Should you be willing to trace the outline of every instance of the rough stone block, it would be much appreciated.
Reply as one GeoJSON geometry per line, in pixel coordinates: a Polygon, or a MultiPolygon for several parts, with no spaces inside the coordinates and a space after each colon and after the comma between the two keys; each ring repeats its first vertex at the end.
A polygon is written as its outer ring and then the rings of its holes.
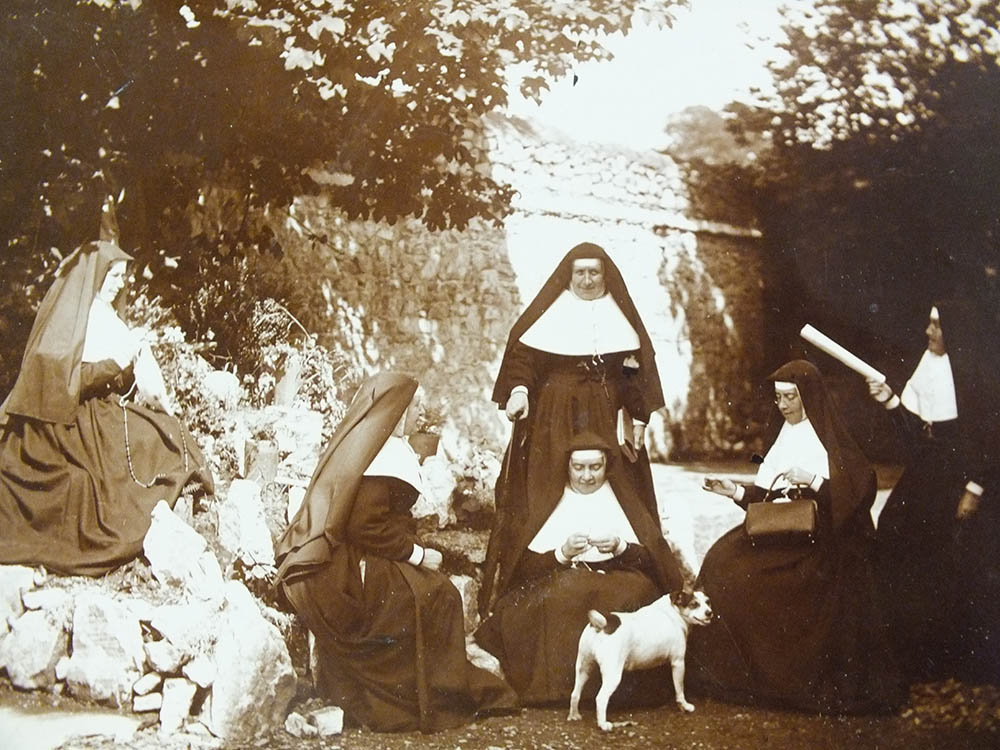
{"type": "Polygon", "coordinates": [[[203,655],[199,655],[183,666],[182,671],[183,675],[195,683],[202,688],[206,688],[210,686],[215,679],[216,669],[214,662],[207,656],[203,655]]]}
{"type": "Polygon", "coordinates": [[[169,678],[164,681],[162,695],[162,704],[159,712],[160,726],[159,733],[164,734],[172,734],[180,729],[190,712],[193,700],[197,690],[197,685],[186,678],[169,678]]]}
{"type": "Polygon", "coordinates": [[[295,737],[300,739],[317,735],[317,727],[309,723],[308,719],[295,712],[291,712],[286,718],[284,724],[285,731],[295,737]]]}
{"type": "Polygon", "coordinates": [[[171,674],[177,672],[180,668],[185,654],[168,640],[164,639],[144,643],[144,651],[150,667],[162,674],[171,674]]]}
{"type": "Polygon", "coordinates": [[[227,496],[223,502],[218,505],[218,534],[220,544],[248,567],[256,565],[274,566],[273,542],[265,518],[260,485],[252,481],[237,479],[231,483],[227,496]]]}
{"type": "Polygon", "coordinates": [[[324,737],[339,734],[343,731],[344,717],[343,709],[336,706],[330,706],[311,712],[309,716],[311,722],[315,724],[319,736],[324,737]]]}
{"type": "Polygon", "coordinates": [[[160,711],[163,701],[163,694],[159,692],[155,692],[142,695],[137,695],[133,698],[132,705],[132,710],[137,713],[160,711]]]}
{"type": "Polygon", "coordinates": [[[33,569],[25,566],[0,566],[0,637],[9,631],[9,621],[18,618],[24,611],[24,607],[21,596],[35,585],[35,578],[33,569]]]}
{"type": "Polygon", "coordinates": [[[211,688],[211,702],[206,724],[216,736],[233,741],[241,741],[256,737],[284,723],[288,705],[295,693],[296,677],[285,642],[277,628],[263,617],[255,600],[242,583],[230,580],[226,585],[226,602],[213,627],[217,637],[213,656],[216,666],[216,676],[211,688]]]}
{"type": "Polygon", "coordinates": [[[56,622],[43,611],[35,610],[26,612],[13,622],[11,630],[0,642],[0,666],[5,666],[10,681],[15,687],[27,690],[52,687],[56,681],[56,664],[67,655],[68,639],[61,622],[56,622]]]}
{"type": "Polygon", "coordinates": [[[134,694],[138,696],[142,696],[150,693],[161,685],[163,678],[158,672],[149,672],[144,675],[135,682],[132,689],[134,694]]]}
{"type": "Polygon", "coordinates": [[[477,602],[479,585],[475,579],[467,575],[453,575],[448,577],[458,590],[462,599],[465,628],[466,633],[472,633],[479,624],[479,616],[477,602]]]}
{"type": "Polygon", "coordinates": [[[162,584],[176,588],[195,598],[207,601],[221,601],[223,594],[223,580],[219,564],[204,538],[174,514],[166,503],[162,501],[153,508],[151,525],[144,540],[143,548],[154,575],[162,584]]]}
{"type": "Polygon", "coordinates": [[[82,699],[106,702],[122,707],[131,698],[132,686],[141,675],[145,657],[139,622],[127,606],[104,594],[90,592],[77,595],[73,618],[72,655],[67,666],[66,681],[73,694],[82,699]]]}

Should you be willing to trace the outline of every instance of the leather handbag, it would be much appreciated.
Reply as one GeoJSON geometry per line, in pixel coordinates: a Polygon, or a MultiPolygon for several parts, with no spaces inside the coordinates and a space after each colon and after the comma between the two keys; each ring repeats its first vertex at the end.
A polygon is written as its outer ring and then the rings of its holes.
{"type": "Polygon", "coordinates": [[[744,525],[745,532],[753,545],[770,544],[813,543],[816,537],[818,508],[815,500],[798,498],[799,491],[792,487],[788,496],[795,498],[775,502],[775,498],[782,495],[773,495],[773,483],[763,501],[748,503],[744,525]]]}

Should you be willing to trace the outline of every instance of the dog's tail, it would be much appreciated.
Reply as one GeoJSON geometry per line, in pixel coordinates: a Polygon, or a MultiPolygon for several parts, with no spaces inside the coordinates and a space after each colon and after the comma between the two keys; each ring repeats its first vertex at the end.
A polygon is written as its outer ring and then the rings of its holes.
{"type": "Polygon", "coordinates": [[[606,616],[597,610],[589,610],[588,615],[589,625],[599,632],[604,632],[610,634],[615,632],[621,623],[620,619],[615,613],[610,613],[606,616]]]}

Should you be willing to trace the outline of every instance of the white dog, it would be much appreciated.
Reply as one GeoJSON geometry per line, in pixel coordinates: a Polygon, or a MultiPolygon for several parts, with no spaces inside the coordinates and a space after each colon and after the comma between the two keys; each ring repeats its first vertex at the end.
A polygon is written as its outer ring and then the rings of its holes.
{"type": "Polygon", "coordinates": [[[603,682],[596,698],[597,721],[601,730],[609,731],[616,725],[607,721],[607,708],[610,697],[618,687],[625,671],[647,669],[670,662],[677,705],[687,713],[696,708],[685,700],[684,691],[685,657],[689,625],[706,625],[712,620],[712,610],[707,596],[701,591],[680,591],[666,595],[631,613],[614,612],[606,616],[595,610],[588,612],[589,623],[581,633],[577,655],[575,683],[570,701],[568,720],[581,720],[578,706],[583,689],[596,664],[603,682]]]}

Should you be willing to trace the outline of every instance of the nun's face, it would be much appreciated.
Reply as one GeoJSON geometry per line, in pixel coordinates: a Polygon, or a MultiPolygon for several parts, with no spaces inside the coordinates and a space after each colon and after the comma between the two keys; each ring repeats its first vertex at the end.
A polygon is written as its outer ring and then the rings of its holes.
{"type": "Polygon", "coordinates": [[[605,286],[603,264],[601,260],[597,258],[574,259],[570,283],[570,289],[578,297],[584,300],[593,300],[605,295],[605,286]]]}
{"type": "Polygon", "coordinates": [[[572,450],[569,461],[569,485],[572,490],[581,494],[591,494],[604,484],[606,473],[606,458],[603,450],[597,449],[572,450]]]}
{"type": "Polygon", "coordinates": [[[797,424],[805,418],[805,413],[801,398],[797,388],[791,388],[793,389],[775,388],[775,402],[785,420],[791,424],[797,424]]]}
{"type": "Polygon", "coordinates": [[[105,277],[101,287],[98,293],[98,297],[107,302],[112,303],[125,284],[127,265],[125,261],[116,261],[110,267],[105,277]]]}
{"type": "Polygon", "coordinates": [[[936,308],[932,309],[927,328],[925,330],[928,340],[928,350],[937,355],[944,355],[946,351],[943,334],[936,308]]]}

